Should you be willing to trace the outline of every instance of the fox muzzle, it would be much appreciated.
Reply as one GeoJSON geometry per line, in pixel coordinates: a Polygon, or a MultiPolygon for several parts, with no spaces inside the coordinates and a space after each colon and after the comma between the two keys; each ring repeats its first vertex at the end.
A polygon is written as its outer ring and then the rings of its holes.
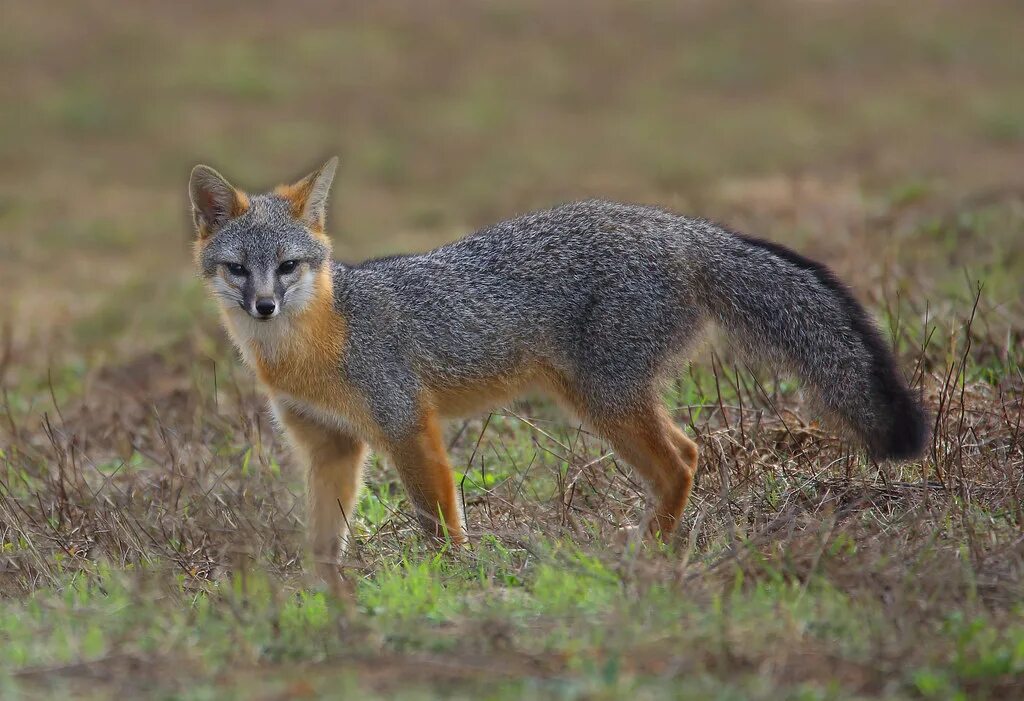
{"type": "Polygon", "coordinates": [[[253,306],[253,316],[260,319],[269,319],[276,315],[279,306],[276,300],[272,297],[262,297],[256,299],[253,306]]]}

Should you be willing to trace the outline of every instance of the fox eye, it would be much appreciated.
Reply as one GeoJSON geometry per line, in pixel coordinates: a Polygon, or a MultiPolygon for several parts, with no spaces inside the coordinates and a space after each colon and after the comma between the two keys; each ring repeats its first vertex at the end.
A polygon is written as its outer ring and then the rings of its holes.
{"type": "Polygon", "coordinates": [[[241,277],[248,277],[249,272],[243,265],[235,263],[225,263],[226,267],[230,274],[234,276],[241,277]]]}
{"type": "Polygon", "coordinates": [[[278,273],[282,275],[286,275],[292,273],[297,267],[300,261],[296,260],[287,260],[278,265],[278,273]]]}

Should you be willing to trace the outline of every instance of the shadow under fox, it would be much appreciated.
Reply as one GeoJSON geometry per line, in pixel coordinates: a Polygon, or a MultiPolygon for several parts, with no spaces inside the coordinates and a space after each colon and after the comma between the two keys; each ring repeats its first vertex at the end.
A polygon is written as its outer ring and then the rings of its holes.
{"type": "Polygon", "coordinates": [[[530,389],[548,394],[607,439],[649,484],[655,503],[649,533],[669,535],[685,507],[697,468],[698,447],[675,425],[659,398],[660,385],[710,322],[718,326],[746,357],[795,372],[876,459],[902,459],[920,454],[926,439],[925,416],[866,312],[828,270],[778,245],[738,235],[714,224],[649,207],[596,201],[568,204],[502,222],[432,251],[350,265],[333,261],[325,224],[326,201],[337,163],[334,158],[307,178],[267,194],[247,196],[206,165],[194,168],[189,187],[196,225],[195,260],[212,294],[219,301],[227,331],[269,395],[271,407],[308,472],[308,527],[318,572],[333,586],[339,581],[335,563],[355,506],[362,464],[369,448],[387,455],[397,468],[421,524],[430,534],[463,541],[463,523],[441,432],[443,419],[487,409],[530,389]]]}

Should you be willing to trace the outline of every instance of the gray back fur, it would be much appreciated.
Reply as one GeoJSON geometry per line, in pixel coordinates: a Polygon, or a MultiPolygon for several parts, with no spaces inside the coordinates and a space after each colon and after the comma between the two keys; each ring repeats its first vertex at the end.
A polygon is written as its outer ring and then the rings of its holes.
{"type": "Polygon", "coordinates": [[[747,356],[793,371],[812,387],[826,407],[856,432],[876,458],[907,457],[921,452],[925,438],[924,416],[866,313],[825,268],[776,245],[739,236],[705,220],[684,218],[655,208],[587,200],[507,220],[427,253],[373,260],[354,266],[334,263],[335,305],[348,321],[349,337],[342,368],[351,383],[363,387],[383,428],[399,432],[414,419],[415,399],[423,385],[456,385],[509,373],[539,360],[571,379],[593,416],[613,416],[629,412],[650,398],[659,381],[688,350],[708,321],[717,324],[747,356]]]}

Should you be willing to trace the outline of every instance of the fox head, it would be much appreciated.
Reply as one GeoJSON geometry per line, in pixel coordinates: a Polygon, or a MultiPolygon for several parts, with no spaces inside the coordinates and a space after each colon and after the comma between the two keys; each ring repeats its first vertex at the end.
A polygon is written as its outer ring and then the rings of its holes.
{"type": "Polygon", "coordinates": [[[206,165],[198,165],[192,170],[189,191],[196,231],[194,247],[195,259],[202,276],[226,313],[264,322],[300,312],[316,294],[318,285],[329,284],[330,241],[324,232],[327,198],[335,173],[338,159],[332,158],[319,169],[291,185],[282,186],[267,194],[249,195],[235,188],[218,172],[206,165]]]}

